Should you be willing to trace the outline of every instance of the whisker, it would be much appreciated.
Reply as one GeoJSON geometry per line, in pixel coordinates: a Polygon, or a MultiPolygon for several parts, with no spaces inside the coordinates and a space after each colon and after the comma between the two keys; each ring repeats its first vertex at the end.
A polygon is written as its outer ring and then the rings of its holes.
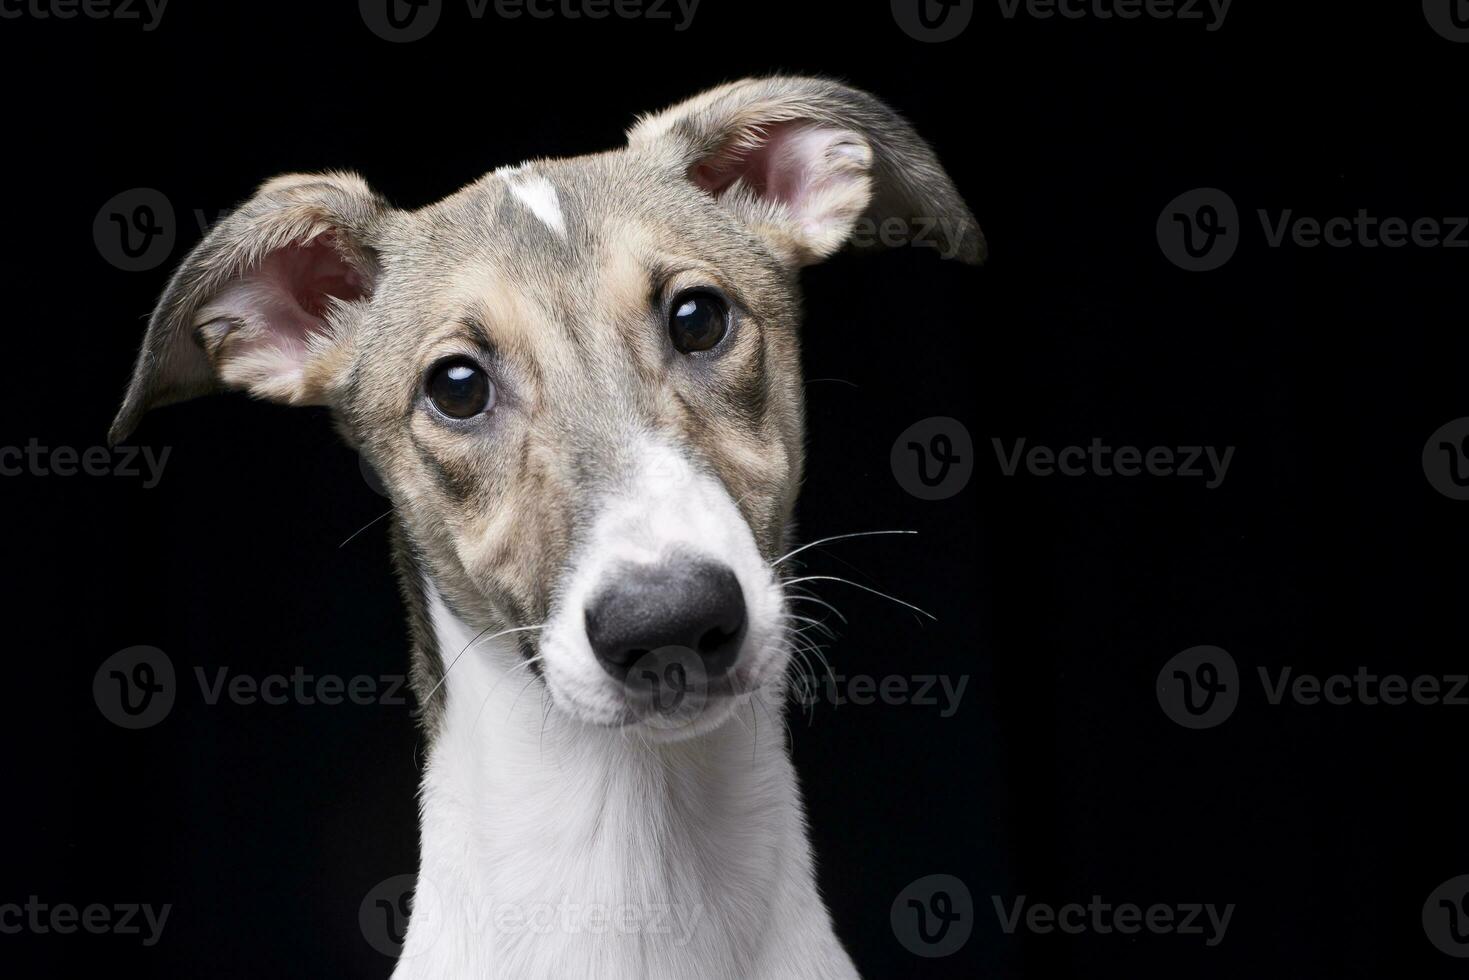
{"type": "Polygon", "coordinates": [[[923,609],[905,601],[864,585],[836,576],[816,575],[802,577],[790,580],[787,584],[794,584],[811,581],[833,581],[851,586],[889,600],[929,618],[937,622],[937,617],[923,609]]]}
{"type": "MultiPolygon", "coordinates": [[[[755,692],[752,699],[758,702],[769,718],[774,721],[776,716],[772,714],[772,710],[761,695],[761,692],[755,692]]],[[[778,717],[785,732],[788,741],[793,741],[793,737],[788,723],[782,714],[778,717]]]]}
{"type": "MultiPolygon", "coordinates": [[[[823,666],[825,674],[835,685],[836,677],[828,659],[825,655],[825,648],[816,643],[803,639],[793,639],[792,644],[804,653],[815,657],[823,666]]],[[[810,672],[809,680],[814,684],[821,680],[811,668],[809,663],[803,655],[803,661],[810,672]]]]}
{"type": "Polygon", "coordinates": [[[507,712],[507,715],[513,716],[516,707],[520,698],[532,685],[535,682],[536,678],[533,673],[528,679],[516,696],[507,712]]]}
{"type": "Polygon", "coordinates": [[[375,518],[350,536],[339,545],[339,550],[345,546],[358,536],[393,513],[393,509],[390,508],[387,512],[375,518]]]}
{"type": "MultiPolygon", "coordinates": [[[[467,644],[446,668],[440,680],[423,700],[426,704],[446,681],[452,668],[458,661],[484,634],[487,630],[478,635],[467,644]]],[[[513,628],[505,630],[490,636],[487,640],[492,640],[509,634],[542,629],[547,625],[543,623],[538,625],[513,628]]]]}
{"type": "Polygon", "coordinates": [[[817,631],[829,638],[835,639],[835,633],[825,622],[809,617],[792,614],[787,614],[787,618],[791,620],[808,624],[808,627],[817,631]]]}
{"type": "Polygon", "coordinates": [[[509,669],[502,678],[500,678],[490,690],[493,694],[504,681],[510,678],[517,672],[523,670],[531,670],[534,664],[544,661],[544,652],[528,658],[524,658],[509,669]]]}
{"type": "Polygon", "coordinates": [[[751,724],[752,728],[752,744],[751,765],[753,770],[757,762],[758,738],[759,734],[758,725],[758,717],[755,711],[755,706],[754,702],[758,699],[758,692],[755,692],[749,700],[752,720],[751,724]]]}
{"type": "Polygon", "coordinates": [[[554,706],[554,702],[550,695],[549,687],[543,685],[542,694],[543,712],[538,737],[538,761],[543,763],[544,755],[544,738],[545,728],[551,712],[554,706]]]}
{"type": "Polygon", "coordinates": [[[777,566],[795,555],[814,547],[838,541],[856,538],[891,535],[916,535],[918,531],[906,530],[883,530],[879,531],[859,532],[838,535],[820,539],[801,546],[772,561],[771,567],[777,566]]]}
{"type": "Polygon", "coordinates": [[[828,609],[844,623],[848,622],[847,618],[834,606],[827,602],[817,597],[795,592],[787,593],[787,598],[794,600],[799,600],[813,602],[828,609]]]}

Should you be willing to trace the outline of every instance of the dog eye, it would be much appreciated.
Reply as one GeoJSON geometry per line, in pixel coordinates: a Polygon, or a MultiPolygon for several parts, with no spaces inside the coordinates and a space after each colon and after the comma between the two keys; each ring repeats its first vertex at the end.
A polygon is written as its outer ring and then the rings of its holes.
{"type": "Polygon", "coordinates": [[[426,390],[435,407],[444,415],[454,419],[468,419],[488,411],[494,401],[494,387],[481,367],[468,359],[458,358],[437,364],[429,374],[426,390]]]}
{"type": "Polygon", "coordinates": [[[671,306],[669,317],[669,333],[675,348],[685,354],[710,350],[718,344],[728,331],[728,311],[725,301],[715,293],[704,291],[688,291],[677,296],[671,306]]]}

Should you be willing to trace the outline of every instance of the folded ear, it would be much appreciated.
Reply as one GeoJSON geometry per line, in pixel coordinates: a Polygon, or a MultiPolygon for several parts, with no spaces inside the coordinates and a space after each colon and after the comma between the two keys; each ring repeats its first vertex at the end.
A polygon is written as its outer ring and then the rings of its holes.
{"type": "Polygon", "coordinates": [[[658,113],[642,117],[628,134],[630,148],[661,154],[700,188],[718,199],[798,266],[827,258],[845,244],[874,245],[899,239],[937,246],[942,254],[978,264],[985,256],[985,242],[978,225],[933,152],[902,117],[873,96],[826,79],[773,77],[729,83],[658,113]]]}
{"type": "Polygon", "coordinates": [[[343,365],[352,323],[373,290],[379,267],[375,244],[390,209],[356,174],[330,173],[282,176],[265,183],[252,198],[219,222],[187,257],[171,279],[152,316],[127,394],[108,436],[114,443],[129,436],[146,410],[224,388],[242,390],[259,397],[292,404],[324,404],[343,365]]]}

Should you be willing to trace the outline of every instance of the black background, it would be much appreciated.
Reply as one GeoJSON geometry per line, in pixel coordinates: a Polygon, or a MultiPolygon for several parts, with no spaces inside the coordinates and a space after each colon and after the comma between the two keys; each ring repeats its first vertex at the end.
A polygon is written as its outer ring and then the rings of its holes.
{"type": "MultiPolygon", "coordinates": [[[[959,39],[925,45],[901,31],[886,3],[811,5],[704,0],[686,32],[665,21],[473,20],[451,0],[435,33],[411,45],[379,40],[347,0],[282,6],[173,0],[156,31],[123,21],[0,19],[5,108],[5,408],[0,445],[102,445],[153,300],[199,225],[280,171],[355,168],[399,206],[421,206],[503,164],[615,147],[631,118],[727,79],[776,70],[838,75],[889,100],[933,143],[989,235],[993,259],[979,271],[915,250],[839,258],[807,272],[806,368],[809,384],[811,454],[799,515],[805,537],[903,527],[921,535],[845,543],[812,557],[812,572],[846,575],[925,606],[938,623],[835,583],[820,590],[851,619],[827,654],[839,674],[968,677],[957,713],[914,704],[820,706],[790,720],[824,889],[840,935],[867,977],[1450,977],[1466,967],[1432,948],[1419,918],[1430,891],[1468,868],[1463,707],[1268,704],[1255,668],[1441,675],[1465,670],[1466,504],[1435,493],[1419,461],[1430,433],[1466,414],[1463,250],[1268,247],[1254,212],[1444,218],[1469,213],[1461,144],[1468,49],[1431,31],[1417,2],[1348,7],[1236,1],[1220,31],[1196,21],[1007,18],[986,2],[959,39]],[[1236,446],[1227,480],[1002,476],[990,440],[1022,437],[1035,445],[1236,446]],[[991,900],[1236,904],[1227,936],[1004,934],[991,900]],[[1188,732],[1162,712],[1153,684],[1169,657],[1201,643],[1227,648],[1244,674],[1241,706],[1220,728],[1188,732]],[[1199,186],[1226,190],[1243,215],[1240,251],[1218,272],[1186,273],[1161,253],[1154,225],[1171,198],[1199,186]],[[888,463],[898,433],[928,416],[955,416],[974,438],[975,477],[956,498],[927,503],[903,492],[888,463]],[[973,894],[973,936],[954,956],[921,960],[898,943],[888,917],[899,890],[930,873],[958,876],[973,894]],[[93,219],[112,196],[156,187],[176,209],[178,241],[168,262],[138,273],[109,265],[92,238],[93,219]]],[[[224,396],[156,412],[134,441],[172,452],[162,481],[24,475],[1,480],[7,645],[1,902],[173,904],[161,941],[145,949],[136,935],[0,935],[0,968],[13,977],[87,967],[138,976],[385,976],[392,963],[364,942],[356,912],[368,888],[417,864],[415,792],[422,747],[408,706],[206,705],[193,673],[396,675],[407,669],[405,632],[381,522],[342,544],[385,510],[320,410],[291,410],[224,396]],[[170,717],[143,732],[113,727],[93,703],[92,675],[110,654],[143,643],[168,652],[182,685],[170,717]]]]}

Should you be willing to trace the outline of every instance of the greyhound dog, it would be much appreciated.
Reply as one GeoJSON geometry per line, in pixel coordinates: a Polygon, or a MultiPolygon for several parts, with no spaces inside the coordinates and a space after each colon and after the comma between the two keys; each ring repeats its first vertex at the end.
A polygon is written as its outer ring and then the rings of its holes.
{"type": "Polygon", "coordinates": [[[393,546],[414,645],[411,677],[429,747],[421,785],[421,864],[397,978],[635,978],[639,980],[856,978],[818,892],[798,784],[777,717],[802,618],[785,561],[803,464],[804,394],[799,359],[799,269],[860,241],[862,229],[928,227],[944,253],[977,264],[986,250],[981,231],[931,150],[899,115],[872,96],[827,79],[772,77],[729,83],[635,122],[621,150],[502,168],[421,210],[395,210],[353,173],[278,176],[215,226],[182,263],[156,306],[111,440],[126,439],[148,409],[222,389],[294,405],[329,405],[340,433],[379,474],[394,503],[393,546]]]}

